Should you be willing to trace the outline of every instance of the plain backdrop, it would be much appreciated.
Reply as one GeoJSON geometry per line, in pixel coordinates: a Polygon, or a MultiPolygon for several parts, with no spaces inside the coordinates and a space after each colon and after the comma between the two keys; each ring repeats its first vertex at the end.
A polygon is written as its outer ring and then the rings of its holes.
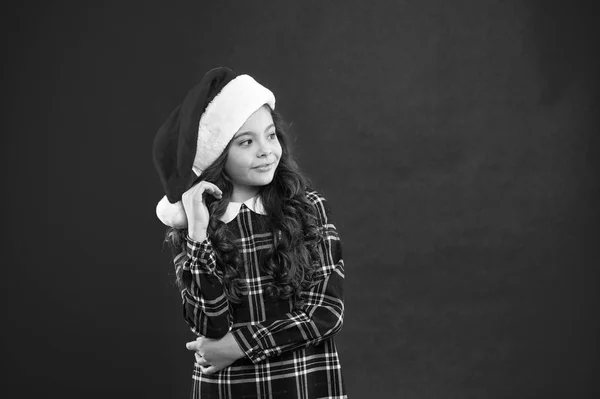
{"type": "Polygon", "coordinates": [[[2,12],[3,92],[2,148],[4,216],[2,260],[2,397],[7,398],[186,398],[189,394],[194,356],[183,345],[194,338],[183,319],[167,247],[162,242],[165,230],[153,213],[163,191],[152,162],[152,143],[156,130],[206,71],[220,64],[251,75],[274,92],[302,168],[328,200],[343,241],[347,280],[345,326],[336,338],[350,398],[590,398],[598,396],[598,233],[599,78],[597,13],[593,2],[525,0],[257,1],[194,1],[14,2],[2,12]]]}

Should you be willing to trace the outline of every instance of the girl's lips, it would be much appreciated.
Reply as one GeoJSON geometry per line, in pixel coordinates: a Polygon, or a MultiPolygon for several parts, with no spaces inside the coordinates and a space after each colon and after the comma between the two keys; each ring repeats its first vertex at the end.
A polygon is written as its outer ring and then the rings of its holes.
{"type": "Polygon", "coordinates": [[[272,167],[274,163],[266,163],[268,164],[263,164],[256,167],[253,169],[256,169],[260,171],[269,171],[272,167]]]}

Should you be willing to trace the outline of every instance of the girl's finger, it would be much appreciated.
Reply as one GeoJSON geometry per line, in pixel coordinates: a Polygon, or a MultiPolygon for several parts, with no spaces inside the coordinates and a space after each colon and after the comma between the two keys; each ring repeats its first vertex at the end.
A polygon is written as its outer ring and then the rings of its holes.
{"type": "Polygon", "coordinates": [[[215,185],[206,181],[202,181],[195,185],[185,192],[183,193],[182,198],[184,205],[187,204],[198,203],[202,202],[204,204],[205,201],[204,194],[205,193],[211,194],[214,198],[218,199],[222,199],[222,191],[215,185]]]}
{"type": "Polygon", "coordinates": [[[197,363],[202,366],[210,366],[209,362],[198,353],[196,351],[195,356],[196,363],[197,363]]]}
{"type": "Polygon", "coordinates": [[[207,374],[207,375],[214,374],[214,373],[219,370],[214,366],[210,365],[212,366],[201,366],[201,369],[202,373],[207,374]]]}
{"type": "Polygon", "coordinates": [[[219,187],[212,183],[207,182],[203,182],[207,184],[207,190],[210,190],[211,192],[212,193],[220,196],[221,194],[222,196],[222,192],[219,188],[219,187]]]}
{"type": "Polygon", "coordinates": [[[191,351],[197,351],[199,348],[199,343],[196,341],[186,342],[186,348],[191,351]]]}
{"type": "Polygon", "coordinates": [[[222,193],[218,189],[211,187],[207,187],[205,191],[206,192],[211,194],[216,197],[218,197],[222,196],[222,193]]]}
{"type": "Polygon", "coordinates": [[[197,187],[195,193],[197,195],[204,194],[202,193],[207,192],[215,196],[222,196],[222,191],[214,184],[209,182],[203,181],[202,181],[195,187],[197,187]]]}

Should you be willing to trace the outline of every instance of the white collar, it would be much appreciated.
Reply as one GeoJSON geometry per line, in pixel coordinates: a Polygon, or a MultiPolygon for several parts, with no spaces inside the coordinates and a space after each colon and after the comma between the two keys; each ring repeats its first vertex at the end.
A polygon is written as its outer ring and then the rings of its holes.
{"type": "MultiPolygon", "coordinates": [[[[242,202],[236,202],[230,201],[226,210],[220,218],[224,223],[228,223],[234,219],[239,213],[241,208],[242,202]]],[[[261,196],[257,195],[243,202],[250,210],[257,214],[266,215],[261,196]]]]}

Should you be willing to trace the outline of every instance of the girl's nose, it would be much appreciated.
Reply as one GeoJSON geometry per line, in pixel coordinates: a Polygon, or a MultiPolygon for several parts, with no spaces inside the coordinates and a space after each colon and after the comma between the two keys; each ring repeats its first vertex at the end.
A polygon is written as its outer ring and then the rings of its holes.
{"type": "Polygon", "coordinates": [[[266,149],[264,150],[263,150],[259,153],[259,157],[265,157],[271,154],[272,152],[272,150],[268,149],[268,150],[266,149]]]}
{"type": "Polygon", "coordinates": [[[269,155],[272,153],[272,149],[270,145],[267,143],[265,143],[259,148],[258,157],[264,157],[269,155]]]}

